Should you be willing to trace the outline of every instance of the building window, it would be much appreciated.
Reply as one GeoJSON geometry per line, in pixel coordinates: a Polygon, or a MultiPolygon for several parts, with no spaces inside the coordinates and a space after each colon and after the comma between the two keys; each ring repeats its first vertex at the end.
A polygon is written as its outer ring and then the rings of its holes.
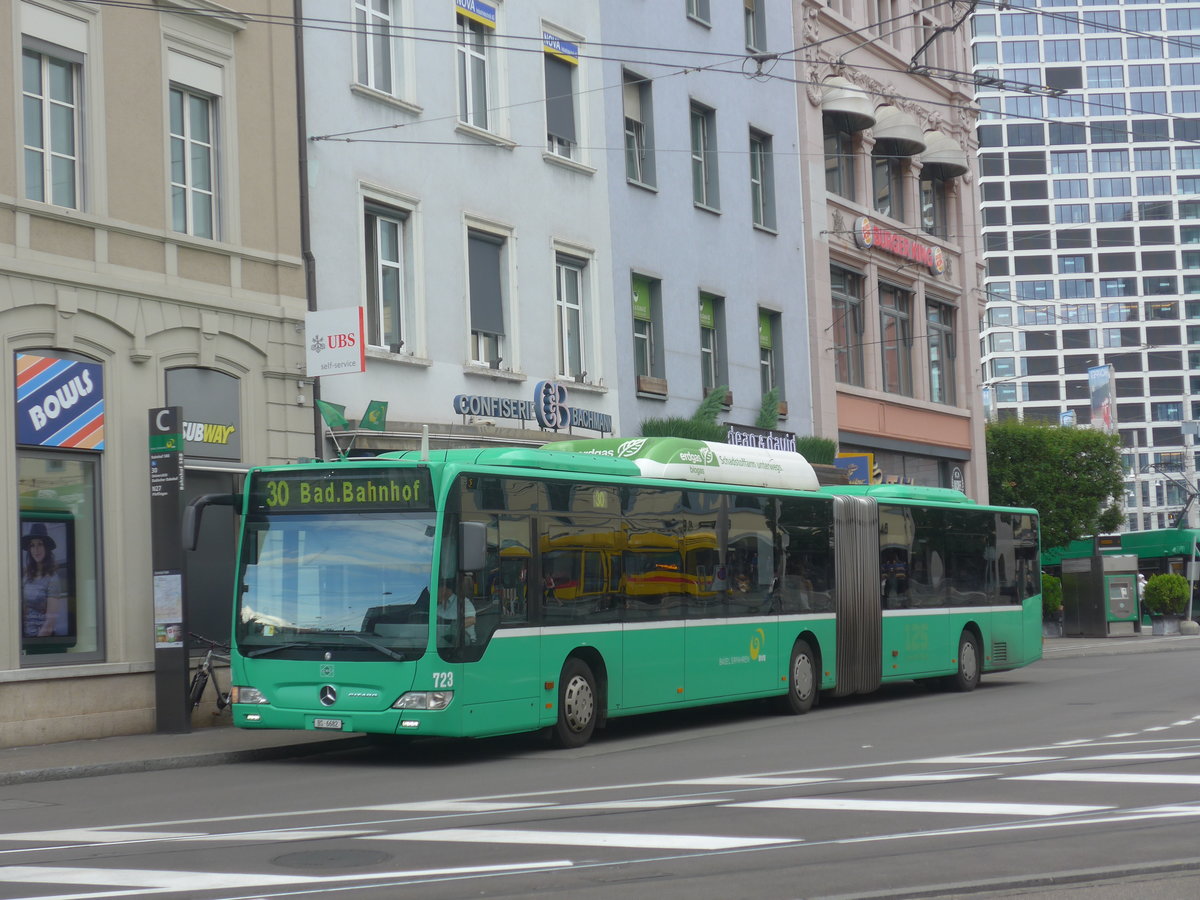
{"type": "Polygon", "coordinates": [[[949,183],[948,179],[935,175],[923,173],[919,181],[919,189],[921,205],[921,227],[924,232],[931,235],[944,238],[948,236],[949,183]]]}
{"type": "Polygon", "coordinates": [[[862,276],[857,273],[832,265],[830,272],[833,323],[831,328],[833,335],[836,377],[839,382],[860,386],[864,385],[863,364],[863,338],[864,330],[862,288],[862,276]]]}
{"type": "Polygon", "coordinates": [[[699,296],[700,349],[702,393],[706,397],[719,386],[726,383],[724,364],[724,317],[723,298],[702,292],[699,296]]]}
{"type": "MultiPolygon", "coordinates": [[[[635,375],[642,379],[664,379],[665,369],[663,350],[659,337],[662,332],[661,309],[661,281],[633,274],[631,281],[635,375]]],[[[639,380],[637,390],[655,393],[665,393],[665,385],[658,383],[648,386],[645,381],[639,380]]]]}
{"type": "Polygon", "coordinates": [[[623,95],[626,165],[627,179],[634,183],[653,186],[656,182],[652,117],[651,81],[625,71],[623,79],[623,95]]]}
{"type": "Polygon", "coordinates": [[[764,228],[774,229],[776,225],[774,192],[772,138],[768,135],[752,130],[749,137],[752,214],[754,224],[764,228]]]}
{"type": "Polygon", "coordinates": [[[876,211],[883,215],[900,220],[904,219],[904,186],[902,162],[900,158],[875,151],[872,155],[872,168],[874,207],[876,211]]]}
{"type": "Polygon", "coordinates": [[[481,129],[489,128],[488,108],[489,92],[488,64],[494,23],[460,11],[456,16],[457,34],[458,87],[458,114],[460,121],[481,129]]]}
{"type": "Polygon", "coordinates": [[[706,24],[710,24],[710,0],[686,0],[686,13],[688,17],[699,22],[706,24]]]}
{"type": "Polygon", "coordinates": [[[471,358],[473,362],[498,368],[505,352],[505,295],[502,263],[506,242],[503,236],[468,228],[468,252],[471,337],[471,358]]]}
{"type": "Polygon", "coordinates": [[[823,116],[824,138],[824,151],[826,178],[826,187],[829,192],[850,200],[854,200],[856,191],[854,172],[854,139],[852,133],[839,126],[832,116],[823,116]]]}
{"type": "Polygon", "coordinates": [[[101,659],[102,602],[98,592],[102,581],[99,565],[98,455],[22,450],[17,456],[20,505],[19,587],[21,600],[21,649],[23,666],[101,659]]]}
{"type": "Polygon", "coordinates": [[[779,399],[783,401],[780,367],[779,343],[780,317],[778,313],[760,309],[759,314],[760,380],[761,391],[764,395],[774,389],[779,389],[779,399]]]}
{"type": "Polygon", "coordinates": [[[576,70],[578,66],[578,49],[575,44],[544,33],[543,39],[546,45],[544,56],[547,126],[547,148],[551,153],[569,159],[576,159],[578,145],[574,97],[576,70]]]}
{"type": "Polygon", "coordinates": [[[216,175],[216,98],[179,86],[171,86],[169,99],[172,224],[173,231],[206,238],[216,238],[215,225],[217,210],[216,175]]]}
{"type": "Polygon", "coordinates": [[[745,41],[747,50],[754,52],[760,52],[766,49],[766,30],[764,6],[764,0],[744,0],[745,41]]]}
{"type": "Polygon", "coordinates": [[[365,207],[365,269],[368,345],[386,348],[395,353],[399,353],[405,342],[407,234],[407,214],[400,210],[369,203],[365,207]]]}
{"type": "Polygon", "coordinates": [[[79,97],[82,56],[64,49],[48,53],[25,48],[22,60],[25,196],[29,199],[69,208],[79,208],[80,120],[79,97]]]}
{"type": "Polygon", "coordinates": [[[556,258],[556,340],[558,376],[583,380],[587,374],[586,367],[588,363],[584,338],[585,318],[585,275],[587,263],[583,259],[559,253],[556,258]]]}
{"type": "Polygon", "coordinates": [[[692,104],[690,112],[691,134],[691,160],[693,192],[693,199],[695,204],[712,209],[719,209],[719,203],[715,111],[698,104],[692,104]]]}
{"type": "Polygon", "coordinates": [[[393,30],[398,24],[398,4],[390,0],[355,0],[354,6],[355,24],[355,50],[357,66],[357,83],[384,93],[395,94],[397,87],[396,50],[398,46],[393,30]]]}
{"type": "Polygon", "coordinates": [[[884,391],[912,397],[912,366],[911,351],[912,343],[911,314],[912,294],[893,286],[879,283],[882,373],[884,391]]]}
{"type": "Polygon", "coordinates": [[[952,404],[956,402],[954,372],[955,366],[954,307],[945,303],[928,300],[927,304],[928,356],[930,384],[930,399],[934,402],[952,404]]]}

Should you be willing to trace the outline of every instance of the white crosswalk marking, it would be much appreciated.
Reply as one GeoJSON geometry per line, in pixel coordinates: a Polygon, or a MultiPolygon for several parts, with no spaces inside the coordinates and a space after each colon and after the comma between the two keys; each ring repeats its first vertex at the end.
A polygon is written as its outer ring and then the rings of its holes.
{"type": "Polygon", "coordinates": [[[1007,776],[1004,780],[1067,782],[1143,784],[1168,784],[1173,785],[1200,784],[1200,775],[1174,774],[1104,773],[1100,772],[1062,772],[1020,776],[1007,776]]]}
{"type": "Polygon", "coordinates": [[[792,798],[734,803],[728,805],[743,808],[849,811],[905,812],[989,815],[1052,816],[1106,810],[1113,807],[1085,805],[1039,804],[936,801],[875,800],[835,798],[792,798]]]}
{"type": "Polygon", "coordinates": [[[1126,752],[1082,757],[1081,761],[1123,761],[1146,760],[1168,760],[1198,757],[1200,753],[1194,752],[1126,752]]]}
{"type": "Polygon", "coordinates": [[[325,886],[340,882],[384,881],[449,876],[498,874],[497,873],[568,867],[574,864],[569,860],[558,859],[546,861],[419,869],[362,874],[306,876],[253,873],[216,873],[212,872],[42,866],[10,866],[0,869],[0,882],[46,885],[69,885],[112,886],[85,893],[48,895],[39,893],[36,900],[86,900],[126,896],[144,896],[149,893],[196,892],[221,889],[246,889],[286,885],[299,886],[314,885],[325,886]]]}
{"type": "Polygon", "coordinates": [[[169,840],[204,837],[204,833],[124,830],[117,828],[95,828],[93,829],[68,829],[45,831],[10,833],[0,835],[0,839],[27,842],[74,844],[133,842],[140,841],[169,840]]]}
{"type": "Polygon", "coordinates": [[[482,843],[558,846],[611,847],[646,849],[691,850],[722,850],[800,842],[798,838],[733,837],[706,835],[618,833],[612,832],[573,832],[545,830],[470,828],[462,828],[380,835],[381,839],[404,841],[422,841],[482,843]]]}

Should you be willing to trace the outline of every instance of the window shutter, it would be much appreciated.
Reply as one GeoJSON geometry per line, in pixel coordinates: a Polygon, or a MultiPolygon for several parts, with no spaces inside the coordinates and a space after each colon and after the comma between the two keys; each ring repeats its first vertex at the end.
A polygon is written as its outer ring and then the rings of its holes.
{"type": "Polygon", "coordinates": [[[547,53],[545,59],[547,130],[550,135],[572,143],[576,143],[576,137],[573,95],[573,73],[571,65],[547,53]]]}
{"type": "Polygon", "coordinates": [[[471,327],[474,331],[495,335],[504,335],[503,304],[501,291],[500,260],[502,240],[478,233],[470,233],[468,237],[468,250],[471,327]]]}

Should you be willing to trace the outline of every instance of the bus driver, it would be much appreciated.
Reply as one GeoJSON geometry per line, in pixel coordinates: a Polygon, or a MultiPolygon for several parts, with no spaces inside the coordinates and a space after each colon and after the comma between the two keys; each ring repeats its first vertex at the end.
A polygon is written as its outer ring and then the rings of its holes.
{"type": "MultiPolygon", "coordinates": [[[[457,631],[456,624],[459,608],[459,598],[455,592],[453,579],[445,579],[440,582],[438,590],[437,611],[439,645],[451,646],[457,643],[457,631]]],[[[475,625],[476,615],[474,607],[469,599],[463,598],[463,604],[465,635],[468,643],[474,643],[476,639],[475,625]]]]}

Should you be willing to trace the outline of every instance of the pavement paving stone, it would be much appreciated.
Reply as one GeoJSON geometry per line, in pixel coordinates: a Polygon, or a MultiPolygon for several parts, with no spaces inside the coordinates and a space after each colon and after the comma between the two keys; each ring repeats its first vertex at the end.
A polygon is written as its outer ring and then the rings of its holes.
{"type": "MultiPolygon", "coordinates": [[[[183,734],[143,734],[0,749],[0,786],[25,783],[262,760],[299,757],[350,748],[367,740],[362,734],[332,736],[327,733],[242,729],[220,724],[183,734]]],[[[1044,638],[1042,655],[1047,659],[1081,656],[1200,649],[1200,635],[1156,636],[1146,633],[1110,638],[1044,638]]]]}

